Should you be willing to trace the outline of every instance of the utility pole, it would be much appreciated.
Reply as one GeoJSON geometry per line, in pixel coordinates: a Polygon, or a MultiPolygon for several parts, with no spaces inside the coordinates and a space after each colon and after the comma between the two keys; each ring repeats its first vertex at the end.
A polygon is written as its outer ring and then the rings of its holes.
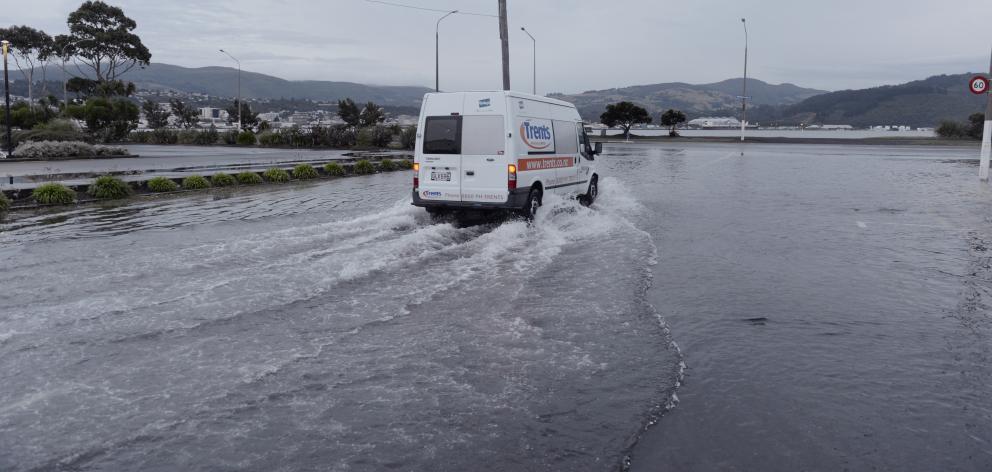
{"type": "Polygon", "coordinates": [[[526,27],[521,27],[521,30],[525,32],[532,40],[533,44],[533,69],[532,67],[533,75],[533,80],[532,93],[536,96],[536,39],[524,28],[526,27]]]}
{"type": "Polygon", "coordinates": [[[988,101],[985,113],[985,119],[983,131],[983,140],[980,157],[980,179],[988,182],[989,174],[990,154],[992,154],[992,94],[989,89],[992,84],[992,58],[990,58],[990,68],[985,89],[988,101]]]}
{"type": "Polygon", "coordinates": [[[506,0],[498,0],[499,8],[499,27],[502,51],[502,63],[503,85],[503,90],[510,91],[509,51],[508,42],[507,7],[506,0]]]}
{"type": "Polygon", "coordinates": [[[744,27],[745,37],[744,66],[744,70],[743,89],[741,98],[742,102],[741,139],[742,143],[745,139],[746,115],[746,105],[747,95],[746,91],[747,79],[747,69],[748,47],[748,36],[746,24],[746,19],[742,18],[741,20],[744,27]]]}
{"type": "Polygon", "coordinates": [[[435,50],[436,54],[435,61],[436,71],[435,84],[435,88],[436,92],[440,92],[439,85],[439,25],[442,20],[449,16],[458,12],[458,10],[454,10],[447,13],[438,19],[436,23],[435,38],[435,50]]]}
{"type": "Polygon", "coordinates": [[[241,83],[240,79],[241,75],[241,65],[239,60],[225,50],[221,49],[219,51],[223,53],[229,57],[237,63],[238,69],[237,94],[238,94],[237,103],[237,107],[239,128],[239,132],[243,131],[242,111],[243,105],[241,98],[241,83]]]}
{"type": "Polygon", "coordinates": [[[11,129],[10,100],[8,72],[8,64],[7,60],[9,45],[10,44],[8,40],[3,40],[0,44],[2,46],[3,66],[5,98],[5,121],[6,125],[7,155],[8,158],[12,156],[13,146],[11,129]]]}

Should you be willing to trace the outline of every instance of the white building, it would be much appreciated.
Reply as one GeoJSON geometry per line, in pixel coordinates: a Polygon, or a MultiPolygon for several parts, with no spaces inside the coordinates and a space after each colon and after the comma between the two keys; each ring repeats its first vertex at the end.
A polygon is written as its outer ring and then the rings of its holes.
{"type": "Polygon", "coordinates": [[[738,119],[731,117],[703,117],[691,120],[686,124],[691,127],[696,127],[706,129],[715,129],[738,128],[740,127],[740,122],[738,119]]]}

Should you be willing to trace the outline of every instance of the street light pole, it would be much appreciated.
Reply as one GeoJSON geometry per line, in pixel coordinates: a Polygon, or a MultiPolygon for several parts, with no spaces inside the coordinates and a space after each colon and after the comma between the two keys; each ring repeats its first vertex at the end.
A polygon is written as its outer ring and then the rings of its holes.
{"type": "Polygon", "coordinates": [[[8,73],[8,62],[7,57],[10,44],[8,40],[2,40],[0,43],[0,47],[2,47],[4,83],[5,97],[5,121],[6,125],[7,155],[8,158],[12,156],[13,146],[11,129],[10,100],[8,73]]]}
{"type": "Polygon", "coordinates": [[[745,38],[744,65],[744,72],[743,89],[741,98],[742,102],[741,139],[742,143],[745,139],[746,113],[746,103],[747,95],[746,90],[747,82],[747,68],[748,46],[748,35],[745,17],[740,20],[744,26],[745,38]]]}
{"type": "Polygon", "coordinates": [[[533,89],[532,93],[536,96],[536,39],[524,28],[526,27],[521,27],[522,32],[523,31],[532,39],[533,45],[533,89]]]}
{"type": "Polygon", "coordinates": [[[237,63],[238,69],[238,90],[237,107],[239,128],[239,132],[243,131],[242,112],[243,104],[241,100],[241,87],[240,83],[241,67],[240,61],[232,55],[226,51],[222,49],[218,50],[225,54],[237,63]]]}
{"type": "Polygon", "coordinates": [[[435,67],[436,65],[435,88],[436,92],[439,92],[439,26],[440,22],[447,17],[458,12],[458,10],[452,10],[444,15],[438,19],[436,23],[435,36],[435,67]]]}

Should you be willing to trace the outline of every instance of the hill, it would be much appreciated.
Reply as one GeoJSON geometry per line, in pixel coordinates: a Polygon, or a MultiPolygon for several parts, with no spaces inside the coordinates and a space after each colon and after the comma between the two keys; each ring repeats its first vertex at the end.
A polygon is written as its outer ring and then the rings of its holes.
{"type": "Polygon", "coordinates": [[[815,96],[793,105],[777,107],[757,107],[749,113],[749,120],[765,125],[774,124],[849,124],[856,127],[865,127],[879,125],[904,125],[916,127],[933,127],[943,120],[963,121],[971,114],[984,111],[986,97],[971,94],[967,89],[967,80],[975,74],[961,74],[935,76],[898,85],[876,87],[867,89],[838,91],[815,96]]]}
{"type": "MultiPolygon", "coordinates": [[[[411,86],[387,86],[369,85],[350,82],[310,80],[302,81],[291,81],[264,74],[241,70],[241,93],[244,98],[265,99],[294,98],[321,101],[334,101],[348,97],[358,102],[373,101],[381,105],[419,107],[423,94],[432,90],[425,87],[411,86]]],[[[134,82],[139,89],[150,90],[166,90],[204,94],[222,97],[234,97],[237,93],[237,69],[228,67],[212,67],[190,68],[167,64],[154,63],[143,69],[134,69],[122,78],[134,82]]],[[[60,68],[50,66],[47,75],[49,80],[62,77],[60,68]]]]}
{"type": "MultiPolygon", "coordinates": [[[[607,104],[623,101],[631,101],[644,107],[657,119],[656,115],[669,108],[680,109],[692,118],[704,115],[731,114],[740,106],[740,101],[737,97],[741,94],[743,79],[737,78],[709,84],[690,84],[680,82],[633,86],[603,90],[586,91],[579,94],[552,94],[548,96],[574,103],[584,118],[588,120],[598,121],[607,104]]],[[[760,80],[748,78],[747,82],[749,95],[753,104],[773,106],[796,104],[806,99],[827,92],[820,90],[804,88],[791,84],[770,84],[760,80]]]]}

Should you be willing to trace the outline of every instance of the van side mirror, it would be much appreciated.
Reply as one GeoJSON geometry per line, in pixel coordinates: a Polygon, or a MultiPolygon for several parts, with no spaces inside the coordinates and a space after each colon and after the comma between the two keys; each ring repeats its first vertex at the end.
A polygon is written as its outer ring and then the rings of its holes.
{"type": "Polygon", "coordinates": [[[603,143],[601,142],[595,142],[594,145],[593,153],[594,155],[598,155],[602,154],[603,150],[603,143]]]}

